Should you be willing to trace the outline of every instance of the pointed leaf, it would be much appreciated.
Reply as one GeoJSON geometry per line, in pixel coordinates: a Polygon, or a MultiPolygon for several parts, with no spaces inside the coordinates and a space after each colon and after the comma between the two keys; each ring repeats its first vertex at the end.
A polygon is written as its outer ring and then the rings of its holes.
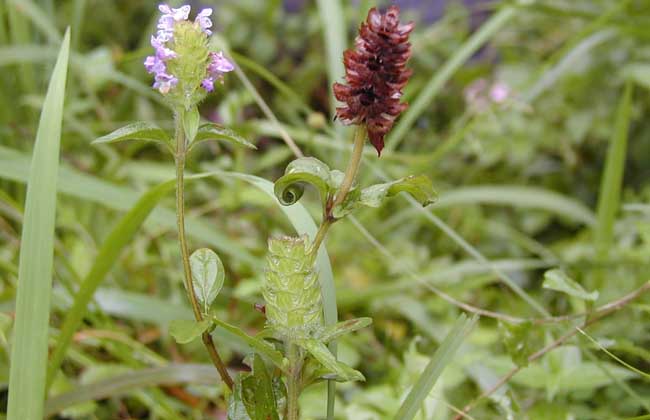
{"type": "Polygon", "coordinates": [[[382,205],[384,200],[401,192],[407,192],[424,207],[433,203],[436,198],[436,194],[433,189],[431,182],[427,176],[419,175],[417,176],[409,176],[396,181],[371,186],[366,188],[361,191],[360,204],[371,207],[378,207],[382,205]]]}
{"type": "Polygon", "coordinates": [[[51,286],[53,270],[53,256],[55,232],[55,214],[57,206],[57,180],[59,168],[61,132],[70,46],[70,30],[68,27],[61,45],[56,63],[52,72],[39,121],[31,162],[25,200],[25,210],[20,243],[19,269],[15,303],[15,321],[9,371],[7,418],[11,420],[20,419],[42,419],[46,377],[45,373],[47,366],[51,286]]]}
{"type": "Polygon", "coordinates": [[[187,143],[191,144],[195,138],[199,127],[200,119],[200,115],[198,110],[196,106],[194,106],[188,110],[182,111],[182,121],[183,129],[185,133],[187,143]]]}
{"type": "Polygon", "coordinates": [[[209,311],[209,307],[215,299],[223,286],[225,274],[224,266],[216,253],[208,248],[201,248],[193,253],[190,258],[190,263],[192,275],[192,281],[195,293],[206,315],[209,311]]]}
{"type": "Polygon", "coordinates": [[[190,146],[191,149],[196,144],[204,141],[211,140],[225,141],[236,145],[240,145],[252,149],[257,149],[256,146],[232,130],[217,124],[211,123],[207,123],[200,126],[193,141],[190,146]]]}
{"type": "Polygon", "coordinates": [[[543,288],[549,289],[565,293],[574,297],[585,300],[594,301],[598,299],[599,293],[598,291],[588,292],[578,283],[569,277],[565,272],[560,269],[553,269],[545,272],[544,277],[543,288]]]}
{"type": "Polygon", "coordinates": [[[284,358],[281,352],[277,351],[271,344],[258,338],[249,335],[239,328],[213,317],[213,322],[222,328],[238,336],[258,353],[265,356],[279,368],[285,370],[284,358]]]}
{"type": "Polygon", "coordinates": [[[337,378],[326,378],[329,379],[336,379],[342,381],[365,381],[365,377],[361,373],[354,369],[337,360],[327,347],[321,341],[314,339],[305,339],[296,341],[296,344],[308,351],[325,369],[335,375],[337,378]]]}
{"type": "Polygon", "coordinates": [[[372,323],[372,319],[368,317],[362,317],[340,322],[332,326],[326,327],[322,333],[320,337],[321,341],[326,343],[335,339],[345,334],[364,328],[368,326],[372,323]]]}
{"type": "Polygon", "coordinates": [[[177,343],[182,344],[186,344],[194,340],[199,337],[210,327],[211,323],[209,320],[203,320],[199,322],[192,320],[174,320],[169,324],[170,333],[177,343]]]}
{"type": "Polygon", "coordinates": [[[253,369],[252,374],[242,379],[242,399],[249,415],[255,420],[279,420],[278,407],[274,390],[271,378],[262,359],[259,355],[255,354],[253,362],[253,369]]]}
{"type": "Polygon", "coordinates": [[[244,402],[243,395],[243,388],[245,379],[249,377],[249,374],[239,374],[235,380],[235,385],[232,394],[231,394],[228,402],[227,417],[228,420],[252,420],[252,419],[244,402]]]}
{"type": "Polygon", "coordinates": [[[300,199],[304,192],[304,184],[312,184],[319,192],[322,200],[325,200],[330,189],[330,169],[324,162],[312,157],[303,157],[292,161],[287,167],[284,175],[275,182],[274,188],[274,192],[279,201],[284,205],[291,205],[295,203],[300,199]]]}
{"type": "Polygon", "coordinates": [[[114,131],[93,141],[92,144],[108,143],[112,143],[130,140],[137,140],[159,142],[167,145],[171,144],[171,139],[167,133],[156,125],[148,122],[135,122],[114,131]]]}

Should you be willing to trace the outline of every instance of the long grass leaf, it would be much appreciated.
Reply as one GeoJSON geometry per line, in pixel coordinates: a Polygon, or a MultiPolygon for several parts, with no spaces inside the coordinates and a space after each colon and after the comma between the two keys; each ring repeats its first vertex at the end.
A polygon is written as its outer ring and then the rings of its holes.
{"type": "Polygon", "coordinates": [[[412,420],[422,406],[422,404],[432,389],[444,369],[453,359],[463,340],[472,328],[477,319],[477,315],[468,320],[465,314],[462,314],[452,327],[452,328],[431,359],[420,377],[407,396],[394,418],[397,420],[412,420]]]}
{"type": "MultiPolygon", "coordinates": [[[[328,86],[332,86],[334,82],[341,81],[344,75],[343,57],[343,53],[346,47],[346,22],[340,0],[317,0],[317,2],[325,44],[327,59],[328,86]]],[[[336,101],[333,95],[332,89],[328,89],[330,92],[330,102],[331,114],[334,115],[336,106],[336,101]]]]}
{"type": "Polygon", "coordinates": [[[124,395],[137,389],[156,386],[185,384],[214,386],[215,377],[219,377],[213,365],[189,364],[173,364],[167,366],[136,370],[132,372],[117,375],[111,378],[79,386],[69,392],[52,397],[45,403],[45,416],[51,416],[71,406],[85,402],[124,395]]]}
{"type": "Polygon", "coordinates": [[[445,84],[462,65],[491,38],[508,23],[516,13],[516,9],[512,7],[505,7],[495,14],[457,50],[429,80],[401,118],[387,139],[386,150],[393,150],[397,147],[414,124],[417,119],[430,105],[432,101],[445,84]]]}
{"type": "Polygon", "coordinates": [[[627,148],[628,134],[632,110],[632,103],[633,83],[627,82],[624,91],[618,106],[614,131],[607,153],[604,172],[600,187],[597,212],[597,224],[595,235],[597,252],[600,257],[604,257],[612,241],[615,218],[620,206],[620,200],[627,148]]]}
{"type": "Polygon", "coordinates": [[[67,312],[61,328],[56,347],[53,353],[48,366],[47,387],[49,387],[65,356],[68,347],[72,340],[73,335],[81,323],[86,312],[87,306],[98,287],[112,268],[124,249],[131,241],[147,217],[164,196],[174,189],[175,183],[173,179],[155,187],[143,195],[128,213],[123,216],[104,241],[92,266],[75,296],[73,305],[67,312]]]}
{"type": "Polygon", "coordinates": [[[28,184],[19,263],[19,280],[17,289],[15,330],[11,353],[8,411],[8,420],[42,420],[44,402],[51,284],[52,280],[54,230],[61,129],[68,64],[70,33],[67,29],[46,95],[36,137],[28,184]]]}
{"type": "MultiPolygon", "coordinates": [[[[90,175],[85,174],[63,165],[59,174],[60,180],[58,184],[59,191],[91,202],[97,203],[113,210],[128,211],[139,198],[139,193],[130,188],[115,185],[90,175]]],[[[206,219],[195,217],[188,217],[186,221],[187,234],[194,239],[202,241],[224,254],[248,263],[256,266],[260,261],[244,248],[224,235],[216,231],[206,219]]],[[[27,178],[28,158],[23,154],[12,149],[0,147],[0,177],[20,182],[26,182],[27,178]]],[[[176,218],[173,210],[166,208],[156,208],[150,218],[151,222],[174,230],[176,226],[176,218]]]]}

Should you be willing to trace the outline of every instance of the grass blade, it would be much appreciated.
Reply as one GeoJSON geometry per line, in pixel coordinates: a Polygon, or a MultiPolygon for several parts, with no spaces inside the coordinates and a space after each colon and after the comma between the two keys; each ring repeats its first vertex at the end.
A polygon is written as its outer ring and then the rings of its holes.
{"type": "Polygon", "coordinates": [[[8,412],[8,420],[41,420],[43,416],[43,404],[45,392],[49,311],[53,263],[53,244],[61,130],[69,54],[69,28],[65,35],[53,73],[43,107],[35,143],[27,190],[26,205],[19,262],[19,282],[17,287],[15,332],[11,354],[8,412]]]}
{"type": "MultiPolygon", "coordinates": [[[[317,4],[322,25],[327,58],[328,86],[332,86],[334,82],[341,81],[344,75],[343,57],[343,53],[346,47],[346,35],[345,18],[340,0],[317,0],[317,4]]],[[[330,92],[330,102],[331,114],[334,115],[337,101],[334,98],[332,89],[328,89],[330,92]]]]}
{"type": "Polygon", "coordinates": [[[136,370],[132,372],[124,373],[108,379],[80,386],[69,392],[48,399],[45,405],[45,416],[51,416],[71,406],[89,401],[124,395],[136,389],[164,385],[188,384],[197,385],[207,385],[214,386],[215,377],[219,377],[213,365],[191,364],[172,364],[167,366],[136,370]]]}
{"type": "MultiPolygon", "coordinates": [[[[135,204],[139,197],[139,193],[130,188],[116,185],[93,176],[85,174],[63,165],[60,172],[59,191],[81,199],[100,204],[111,209],[127,211],[135,204]]],[[[254,266],[259,264],[259,260],[239,244],[231,240],[227,236],[216,231],[207,219],[195,217],[189,217],[186,221],[188,235],[197,240],[203,241],[222,253],[250,264],[254,266]]],[[[0,146],[0,177],[20,182],[26,182],[27,178],[28,158],[23,154],[14,150],[0,146]]],[[[167,208],[156,208],[150,218],[151,222],[174,230],[177,224],[174,211],[167,208]]]]}
{"type": "Polygon", "coordinates": [[[83,281],[75,297],[72,307],[68,310],[62,325],[57,344],[48,366],[47,383],[47,389],[50,386],[72,340],[73,335],[81,323],[86,312],[87,306],[97,289],[117,260],[124,249],[131,241],[142,224],[162,198],[174,189],[175,181],[171,180],[158,185],[143,195],[128,213],[124,215],[105,240],[100,249],[91,269],[83,281]]]}
{"type": "Polygon", "coordinates": [[[597,255],[601,258],[606,256],[609,247],[612,241],[614,223],[620,204],[620,200],[627,148],[628,134],[632,110],[632,103],[633,83],[627,82],[623,94],[618,106],[614,131],[607,153],[604,172],[600,187],[597,212],[597,222],[595,234],[595,238],[597,255]]]}
{"type": "Polygon", "coordinates": [[[412,420],[421,407],[423,402],[432,389],[443,370],[452,360],[466,335],[468,334],[477,320],[477,315],[468,320],[465,314],[462,314],[452,327],[451,330],[433,356],[420,377],[407,396],[394,418],[397,420],[412,420]]]}
{"type": "Polygon", "coordinates": [[[408,109],[401,118],[388,137],[386,146],[386,150],[392,151],[398,146],[417,119],[429,106],[431,102],[444,85],[461,66],[493,36],[516,14],[516,9],[512,7],[505,7],[495,14],[457,50],[432,77],[423,88],[421,92],[410,105],[408,109]]]}

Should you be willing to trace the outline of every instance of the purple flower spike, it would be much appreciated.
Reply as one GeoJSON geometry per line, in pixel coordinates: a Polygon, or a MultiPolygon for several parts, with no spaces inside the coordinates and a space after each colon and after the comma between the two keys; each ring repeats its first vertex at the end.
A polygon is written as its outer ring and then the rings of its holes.
{"type": "Polygon", "coordinates": [[[212,22],[209,16],[211,16],[213,12],[211,8],[205,8],[199,12],[195,19],[195,21],[208,36],[212,35],[212,31],[208,28],[212,28],[212,22]]]}

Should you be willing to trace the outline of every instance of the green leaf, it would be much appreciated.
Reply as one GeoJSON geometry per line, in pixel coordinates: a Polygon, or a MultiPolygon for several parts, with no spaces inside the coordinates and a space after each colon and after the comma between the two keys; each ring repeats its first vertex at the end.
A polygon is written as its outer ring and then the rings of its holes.
{"type": "Polygon", "coordinates": [[[272,381],[263,360],[255,353],[253,363],[253,369],[252,374],[242,379],[242,399],[249,415],[255,420],[279,420],[278,407],[272,381]]]}
{"type": "Polygon", "coordinates": [[[588,292],[579,284],[572,279],[561,269],[553,269],[545,272],[544,277],[543,288],[562,292],[574,297],[585,300],[594,301],[598,299],[599,293],[598,291],[588,292]]]}
{"type": "Polygon", "coordinates": [[[119,221],[111,231],[102,244],[90,270],[84,279],[74,299],[73,305],[67,312],[60,331],[55,349],[48,364],[48,386],[51,385],[54,376],[65,356],[68,347],[76,330],[80,325],[87,311],[87,306],[97,289],[116,262],[127,245],[131,244],[133,238],[138,230],[162,198],[171,192],[175,185],[175,180],[171,180],[158,185],[143,195],[119,221]]]}
{"type": "Polygon", "coordinates": [[[381,206],[384,200],[401,192],[407,192],[424,207],[434,202],[436,198],[436,194],[433,189],[431,182],[427,176],[419,175],[417,176],[410,176],[391,182],[371,186],[362,190],[359,200],[360,204],[371,207],[377,207],[381,206]]]}
{"type": "Polygon", "coordinates": [[[190,149],[195,145],[201,142],[211,140],[225,141],[236,145],[240,145],[252,149],[257,149],[256,146],[232,130],[214,123],[207,123],[200,126],[193,141],[190,145],[190,149]]]}
{"type": "Polygon", "coordinates": [[[53,396],[45,402],[45,416],[49,417],[64,410],[69,407],[90,401],[122,396],[141,389],[151,388],[164,385],[184,384],[214,386],[219,377],[217,372],[212,364],[195,364],[173,363],[166,366],[140,369],[125,373],[118,372],[112,378],[86,384],[77,384],[73,390],[53,396]]]}
{"type": "Polygon", "coordinates": [[[190,144],[194,141],[199,127],[200,119],[200,115],[198,110],[196,106],[194,106],[190,109],[182,112],[182,123],[186,138],[186,141],[190,144]]]}
{"type": "Polygon", "coordinates": [[[213,322],[223,329],[236,335],[239,337],[256,351],[260,354],[265,356],[279,368],[283,370],[286,368],[284,358],[281,352],[277,351],[271,344],[261,339],[249,335],[239,328],[216,318],[213,318],[213,322]]]}
{"type": "Polygon", "coordinates": [[[203,307],[204,314],[207,314],[212,303],[214,301],[224,285],[225,271],[223,264],[217,254],[213,251],[207,248],[202,248],[195,251],[190,257],[190,262],[192,277],[192,282],[196,296],[203,307]]]}
{"type": "Polygon", "coordinates": [[[336,376],[335,378],[326,378],[329,379],[335,379],[338,381],[365,381],[363,374],[341,362],[337,361],[335,357],[325,345],[321,341],[314,339],[303,339],[296,341],[296,344],[308,351],[325,369],[327,371],[336,376]]]}
{"type": "Polygon", "coordinates": [[[171,144],[171,139],[167,133],[156,125],[148,122],[136,122],[120,128],[104,136],[98,138],[92,142],[92,144],[113,143],[129,140],[137,140],[153,142],[158,142],[168,146],[171,144]]]}
{"type": "Polygon", "coordinates": [[[297,202],[302,196],[304,192],[304,184],[312,184],[319,192],[322,200],[325,200],[330,189],[330,184],[331,180],[330,169],[324,162],[312,157],[302,157],[293,161],[286,167],[285,174],[275,182],[274,191],[276,197],[285,206],[291,205],[297,202]]]}
{"type": "Polygon", "coordinates": [[[633,109],[633,83],[627,82],[617,107],[615,126],[607,152],[604,170],[599,191],[597,213],[597,223],[595,231],[595,245],[598,259],[606,258],[612,243],[614,232],[614,224],[619,210],[626,162],[628,138],[633,109]]]}
{"type": "Polygon", "coordinates": [[[340,322],[332,326],[326,327],[319,338],[321,341],[326,343],[332,340],[336,339],[345,334],[359,330],[368,326],[372,323],[372,319],[367,317],[362,317],[340,322]]]}
{"type": "Polygon", "coordinates": [[[209,320],[203,320],[199,322],[192,320],[174,320],[169,324],[170,333],[177,343],[182,344],[190,343],[200,336],[210,327],[211,323],[209,320]]]}
{"type": "Polygon", "coordinates": [[[427,365],[424,371],[403,402],[400,408],[394,418],[396,420],[411,420],[420,409],[425,399],[429,394],[446,366],[452,361],[464,339],[471,329],[477,320],[476,316],[469,320],[463,313],[458,319],[427,365]]]}
{"type": "Polygon", "coordinates": [[[249,377],[249,374],[241,374],[236,377],[233,391],[229,399],[227,413],[227,420],[252,420],[247,407],[244,402],[243,393],[244,382],[245,378],[249,377]]]}
{"type": "Polygon", "coordinates": [[[45,393],[49,324],[50,302],[53,262],[55,215],[57,196],[57,184],[61,131],[69,56],[70,32],[67,28],[50,81],[41,114],[34,147],[27,190],[23,228],[21,237],[18,281],[16,301],[14,334],[11,356],[7,418],[11,420],[39,420],[43,418],[43,404],[45,393]]]}
{"type": "Polygon", "coordinates": [[[529,320],[520,324],[510,324],[502,322],[499,323],[499,328],[502,338],[502,342],[513,361],[517,366],[524,367],[528,365],[528,358],[538,347],[534,346],[532,342],[532,324],[529,320]]]}

